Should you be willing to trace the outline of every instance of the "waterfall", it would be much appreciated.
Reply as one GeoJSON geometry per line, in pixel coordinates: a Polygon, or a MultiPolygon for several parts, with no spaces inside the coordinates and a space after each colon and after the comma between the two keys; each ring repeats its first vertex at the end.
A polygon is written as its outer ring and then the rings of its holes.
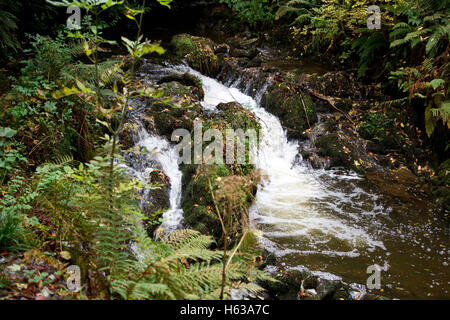
{"type": "Polygon", "coordinates": [[[181,208],[182,174],[179,168],[178,161],[178,152],[166,139],[156,135],[151,135],[142,128],[139,134],[139,139],[138,146],[144,147],[148,152],[152,152],[155,159],[161,165],[164,172],[168,177],[170,182],[170,191],[169,195],[170,203],[170,209],[163,214],[163,223],[160,227],[169,232],[175,230],[180,227],[183,219],[183,212],[181,208]]]}
{"type": "MultiPolygon", "coordinates": [[[[390,288],[403,286],[403,280],[414,294],[419,295],[426,291],[425,279],[435,286],[441,285],[434,279],[449,279],[445,267],[448,263],[449,250],[440,248],[447,234],[435,221],[430,220],[414,211],[408,212],[406,218],[393,215],[393,208],[379,195],[366,187],[364,179],[355,173],[344,170],[319,170],[310,168],[299,156],[300,146],[297,141],[289,141],[279,119],[260,106],[261,99],[270,83],[265,84],[252,98],[235,87],[228,87],[184,65],[152,68],[148,71],[165,74],[190,72],[202,81],[205,97],[201,103],[204,110],[210,112],[219,112],[216,107],[220,103],[237,102],[252,112],[261,124],[259,144],[256,160],[256,167],[262,170],[264,178],[259,185],[255,201],[250,210],[251,225],[263,232],[263,247],[276,255],[278,264],[287,268],[306,269],[319,276],[332,279],[343,278],[348,282],[365,283],[367,278],[366,267],[376,264],[382,266],[384,281],[389,282],[390,288]],[[433,268],[433,274],[423,271],[419,274],[422,282],[410,280],[410,273],[433,268]]],[[[181,183],[182,174],[177,163],[179,159],[174,147],[164,138],[148,133],[142,128],[138,138],[138,145],[147,149],[161,166],[170,180],[170,208],[164,215],[163,229],[174,230],[182,225],[183,212],[180,206],[182,190],[181,183]]],[[[448,294],[443,286],[439,294],[448,294]]],[[[230,82],[237,86],[239,80],[230,82]]],[[[442,285],[449,281],[443,280],[442,285]]]]}

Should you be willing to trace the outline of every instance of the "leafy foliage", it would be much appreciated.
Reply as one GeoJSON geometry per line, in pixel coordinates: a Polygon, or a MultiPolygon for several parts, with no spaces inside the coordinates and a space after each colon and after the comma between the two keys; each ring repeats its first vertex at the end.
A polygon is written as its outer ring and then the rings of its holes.
{"type": "Polygon", "coordinates": [[[228,5],[237,15],[241,20],[248,22],[250,26],[255,27],[262,24],[265,25],[270,25],[272,22],[274,17],[270,9],[270,0],[219,0],[220,3],[224,3],[228,5]]]}

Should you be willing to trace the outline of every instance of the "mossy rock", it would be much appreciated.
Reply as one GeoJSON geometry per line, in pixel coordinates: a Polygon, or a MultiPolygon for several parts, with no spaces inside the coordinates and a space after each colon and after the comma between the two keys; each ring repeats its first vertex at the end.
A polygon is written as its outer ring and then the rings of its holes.
{"type": "Polygon", "coordinates": [[[153,132],[166,137],[170,140],[173,132],[177,129],[184,129],[191,131],[194,125],[194,121],[202,115],[202,107],[199,102],[198,98],[193,95],[190,87],[185,86],[176,81],[164,83],[158,88],[163,91],[164,95],[161,99],[149,98],[142,98],[143,102],[138,109],[144,109],[134,114],[149,132],[153,132]],[[168,102],[162,100],[166,98],[172,100],[168,102]]]}
{"type": "Polygon", "coordinates": [[[214,43],[209,39],[194,36],[187,34],[182,34],[176,35],[172,38],[171,44],[174,49],[176,55],[180,57],[184,57],[189,65],[193,68],[208,76],[215,76],[217,73],[219,68],[218,59],[214,52],[214,43]]]}
{"type": "Polygon", "coordinates": [[[151,105],[149,112],[154,118],[156,127],[160,134],[170,138],[175,129],[185,129],[189,131],[193,130],[193,123],[196,118],[201,114],[202,110],[201,105],[176,106],[169,104],[158,102],[151,105]]]}
{"type": "MultiPolygon", "coordinates": [[[[257,149],[257,145],[250,145],[251,141],[250,137],[253,136],[256,138],[255,144],[257,144],[261,128],[260,124],[253,113],[236,102],[231,102],[229,103],[221,103],[216,107],[219,112],[211,114],[203,119],[203,130],[213,129],[221,131],[222,135],[225,139],[228,130],[234,129],[235,139],[235,152],[237,149],[237,142],[242,143],[245,147],[245,163],[237,162],[244,159],[238,157],[238,154],[235,154],[235,164],[228,164],[234,174],[242,175],[246,175],[250,174],[254,167],[250,160],[250,151],[251,146],[257,149]],[[240,141],[238,137],[243,137],[244,141],[240,141]],[[239,134],[239,130],[243,130],[239,134]]],[[[203,142],[203,151],[211,143],[209,142],[203,142]]],[[[224,157],[226,156],[226,152],[224,150],[224,157]]]]}
{"type": "Polygon", "coordinates": [[[134,137],[137,136],[137,133],[140,128],[140,127],[137,123],[133,122],[128,122],[126,123],[125,123],[119,137],[120,141],[121,146],[122,144],[122,149],[126,150],[132,148],[135,144],[134,137]]]}
{"type": "Polygon", "coordinates": [[[318,298],[322,300],[330,300],[342,298],[347,299],[349,298],[348,290],[344,290],[344,284],[339,280],[335,280],[321,279],[318,281],[317,292],[318,298]]]}
{"type": "Polygon", "coordinates": [[[355,161],[357,164],[358,156],[352,152],[352,145],[347,145],[340,137],[338,133],[328,133],[318,138],[316,142],[316,147],[317,145],[319,155],[329,157],[331,161],[331,167],[339,167],[350,168],[360,173],[364,173],[364,169],[359,166],[355,166],[355,161]]]}
{"type": "Polygon", "coordinates": [[[179,83],[184,86],[189,87],[190,91],[192,91],[190,93],[197,97],[199,100],[203,100],[205,95],[203,88],[202,81],[197,77],[189,73],[185,73],[183,74],[172,74],[165,77],[161,79],[158,83],[159,84],[175,82],[179,83]]]}
{"type": "Polygon", "coordinates": [[[271,86],[263,97],[262,101],[262,105],[266,110],[279,118],[283,126],[287,131],[288,137],[294,139],[305,139],[306,137],[303,132],[309,128],[308,121],[310,125],[313,125],[318,119],[312,99],[307,93],[297,92],[284,83],[278,83],[271,86]]]}
{"type": "Polygon", "coordinates": [[[170,181],[168,176],[161,170],[153,170],[149,176],[149,181],[153,186],[158,188],[149,191],[148,198],[143,204],[143,213],[149,219],[146,221],[144,221],[148,234],[152,236],[159,225],[159,220],[162,216],[170,207],[170,198],[169,194],[170,188],[170,181]]]}
{"type": "Polygon", "coordinates": [[[222,232],[220,222],[216,215],[209,182],[213,188],[216,187],[216,179],[220,177],[226,177],[230,175],[228,168],[223,165],[184,165],[183,170],[183,187],[182,208],[184,212],[184,219],[187,226],[204,234],[213,235],[216,240],[220,240],[222,232]]]}
{"type": "Polygon", "coordinates": [[[236,102],[232,102],[228,103],[222,103],[217,106],[217,109],[221,112],[216,115],[228,125],[228,127],[235,129],[235,130],[240,129],[246,130],[251,129],[255,129],[258,133],[261,127],[258,121],[252,112],[245,108],[240,104],[236,102]]]}
{"type": "MultiPolygon", "coordinates": [[[[233,207],[235,211],[234,215],[241,214],[245,214],[252,203],[256,192],[258,179],[256,174],[242,175],[233,175],[231,168],[225,165],[206,165],[184,165],[183,170],[183,189],[182,208],[184,212],[185,222],[187,226],[204,234],[212,235],[220,247],[223,244],[221,224],[217,216],[216,207],[224,210],[228,206],[233,207]]],[[[242,233],[241,228],[232,228],[229,233],[231,245],[236,244],[242,233]]]]}
{"type": "Polygon", "coordinates": [[[259,51],[255,48],[245,49],[232,48],[230,51],[230,54],[232,57],[243,58],[253,59],[254,58],[258,55],[259,51]]]}
{"type": "Polygon", "coordinates": [[[354,77],[350,74],[344,71],[337,71],[333,72],[329,72],[325,74],[321,75],[308,75],[308,84],[310,87],[327,96],[345,98],[361,98],[362,92],[364,91],[354,77]]]}
{"type": "Polygon", "coordinates": [[[179,99],[191,94],[191,92],[190,87],[184,85],[176,81],[170,81],[172,82],[167,82],[163,83],[160,85],[160,89],[162,89],[165,96],[169,96],[173,98],[179,99]]]}

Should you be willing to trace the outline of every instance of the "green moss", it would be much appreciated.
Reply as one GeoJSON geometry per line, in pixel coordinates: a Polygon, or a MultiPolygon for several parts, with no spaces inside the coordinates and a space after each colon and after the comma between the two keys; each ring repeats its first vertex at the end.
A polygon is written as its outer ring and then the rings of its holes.
{"type": "Polygon", "coordinates": [[[365,169],[360,166],[354,164],[358,162],[359,158],[357,154],[354,154],[352,150],[354,148],[350,145],[348,145],[340,138],[338,133],[333,133],[329,134],[326,134],[318,138],[316,142],[316,146],[318,147],[318,151],[319,155],[324,156],[330,157],[331,161],[331,166],[336,167],[343,167],[352,169],[359,173],[364,173],[365,169]]]}
{"type": "Polygon", "coordinates": [[[180,98],[185,96],[186,95],[190,95],[191,92],[189,87],[181,84],[179,82],[173,81],[171,82],[163,83],[161,86],[165,96],[170,96],[180,98]]]}
{"type": "Polygon", "coordinates": [[[171,43],[177,56],[184,57],[190,66],[204,74],[211,76],[215,75],[219,69],[218,58],[214,53],[213,48],[214,44],[211,40],[186,34],[181,34],[173,37],[171,43]]]}
{"type": "Polygon", "coordinates": [[[216,214],[213,200],[209,183],[211,183],[213,190],[217,188],[216,179],[220,177],[227,177],[231,173],[225,165],[185,165],[183,169],[183,180],[185,185],[185,189],[183,193],[182,203],[182,207],[184,211],[185,221],[188,226],[202,233],[213,235],[216,240],[220,240],[222,232],[220,224],[216,214]]]}
{"type": "Polygon", "coordinates": [[[289,138],[297,139],[301,139],[305,138],[303,132],[316,122],[317,122],[317,116],[313,102],[310,96],[305,93],[297,92],[284,83],[278,83],[271,87],[263,98],[262,104],[265,109],[279,118],[284,128],[287,130],[289,138]]]}
{"type": "Polygon", "coordinates": [[[165,77],[159,81],[159,84],[162,84],[175,82],[180,84],[189,88],[190,92],[200,100],[203,100],[205,95],[201,79],[191,74],[187,73],[183,74],[173,74],[166,77],[165,77]]]}
{"type": "MultiPolygon", "coordinates": [[[[258,137],[262,126],[261,125],[253,114],[247,109],[238,103],[234,102],[224,103],[218,105],[217,108],[220,111],[204,119],[203,126],[204,131],[211,129],[216,129],[221,131],[225,138],[226,130],[231,129],[235,130],[242,129],[245,133],[249,130],[255,130],[258,137]]],[[[254,171],[254,165],[250,163],[250,157],[249,153],[250,145],[250,139],[246,135],[244,143],[246,152],[245,153],[245,164],[238,164],[236,163],[229,166],[232,174],[243,175],[249,175],[253,169],[254,171]]],[[[210,142],[204,142],[204,149],[210,142]]],[[[235,142],[238,143],[238,138],[236,137],[235,142]]]]}

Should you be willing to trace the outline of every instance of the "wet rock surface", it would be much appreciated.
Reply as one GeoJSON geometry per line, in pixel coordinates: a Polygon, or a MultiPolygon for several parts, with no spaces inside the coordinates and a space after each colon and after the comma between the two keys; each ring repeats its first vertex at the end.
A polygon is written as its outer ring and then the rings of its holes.
{"type": "MultiPolygon", "coordinates": [[[[302,66],[293,62],[294,67],[270,62],[271,58],[258,41],[253,41],[250,36],[243,39],[236,37],[224,43],[205,41],[203,45],[208,47],[218,60],[217,78],[226,85],[237,88],[261,102],[265,109],[279,117],[290,139],[301,140],[301,156],[315,168],[345,168],[364,174],[370,184],[380,192],[402,202],[430,201],[430,189],[434,190],[436,196],[448,197],[448,170],[443,166],[434,184],[430,186],[415,165],[408,162],[408,157],[417,153],[407,137],[414,129],[407,123],[406,118],[392,119],[379,103],[384,99],[378,88],[360,84],[347,72],[306,73],[300,70],[302,66]]],[[[167,96],[174,96],[172,104],[185,107],[180,110],[167,108],[171,104],[160,104],[150,101],[146,103],[145,117],[141,119],[148,129],[166,136],[176,128],[192,129],[193,120],[202,119],[206,128],[233,128],[254,126],[252,114],[240,105],[232,103],[218,105],[218,114],[203,113],[200,103],[202,97],[201,86],[195,78],[188,74],[176,75],[167,74],[157,79],[157,83],[167,96]]],[[[251,179],[251,169],[239,174],[232,167],[200,164],[183,166],[183,207],[186,225],[207,234],[212,234],[219,242],[221,234],[220,224],[214,211],[214,204],[208,191],[210,182],[218,189],[221,180],[231,177],[236,180],[243,178],[242,187],[251,179]]],[[[350,287],[341,281],[328,280],[302,272],[289,274],[279,277],[283,284],[266,287],[271,297],[279,299],[350,299],[354,296],[350,287]],[[299,296],[302,279],[305,295],[299,296]]],[[[275,256],[267,255],[262,259],[265,267],[276,265],[275,256]]],[[[375,294],[357,294],[358,299],[383,299],[375,294]]],[[[208,75],[202,68],[197,65],[197,69],[208,75]]],[[[250,194],[254,192],[253,187],[248,189],[250,194]]],[[[252,204],[249,197],[246,206],[252,204]]]]}
{"type": "Polygon", "coordinates": [[[276,83],[267,89],[261,102],[264,108],[271,113],[277,116],[288,133],[288,137],[292,139],[304,139],[305,137],[304,131],[312,126],[317,120],[317,116],[313,102],[311,98],[307,93],[299,91],[292,87],[284,83],[276,83]]]}

